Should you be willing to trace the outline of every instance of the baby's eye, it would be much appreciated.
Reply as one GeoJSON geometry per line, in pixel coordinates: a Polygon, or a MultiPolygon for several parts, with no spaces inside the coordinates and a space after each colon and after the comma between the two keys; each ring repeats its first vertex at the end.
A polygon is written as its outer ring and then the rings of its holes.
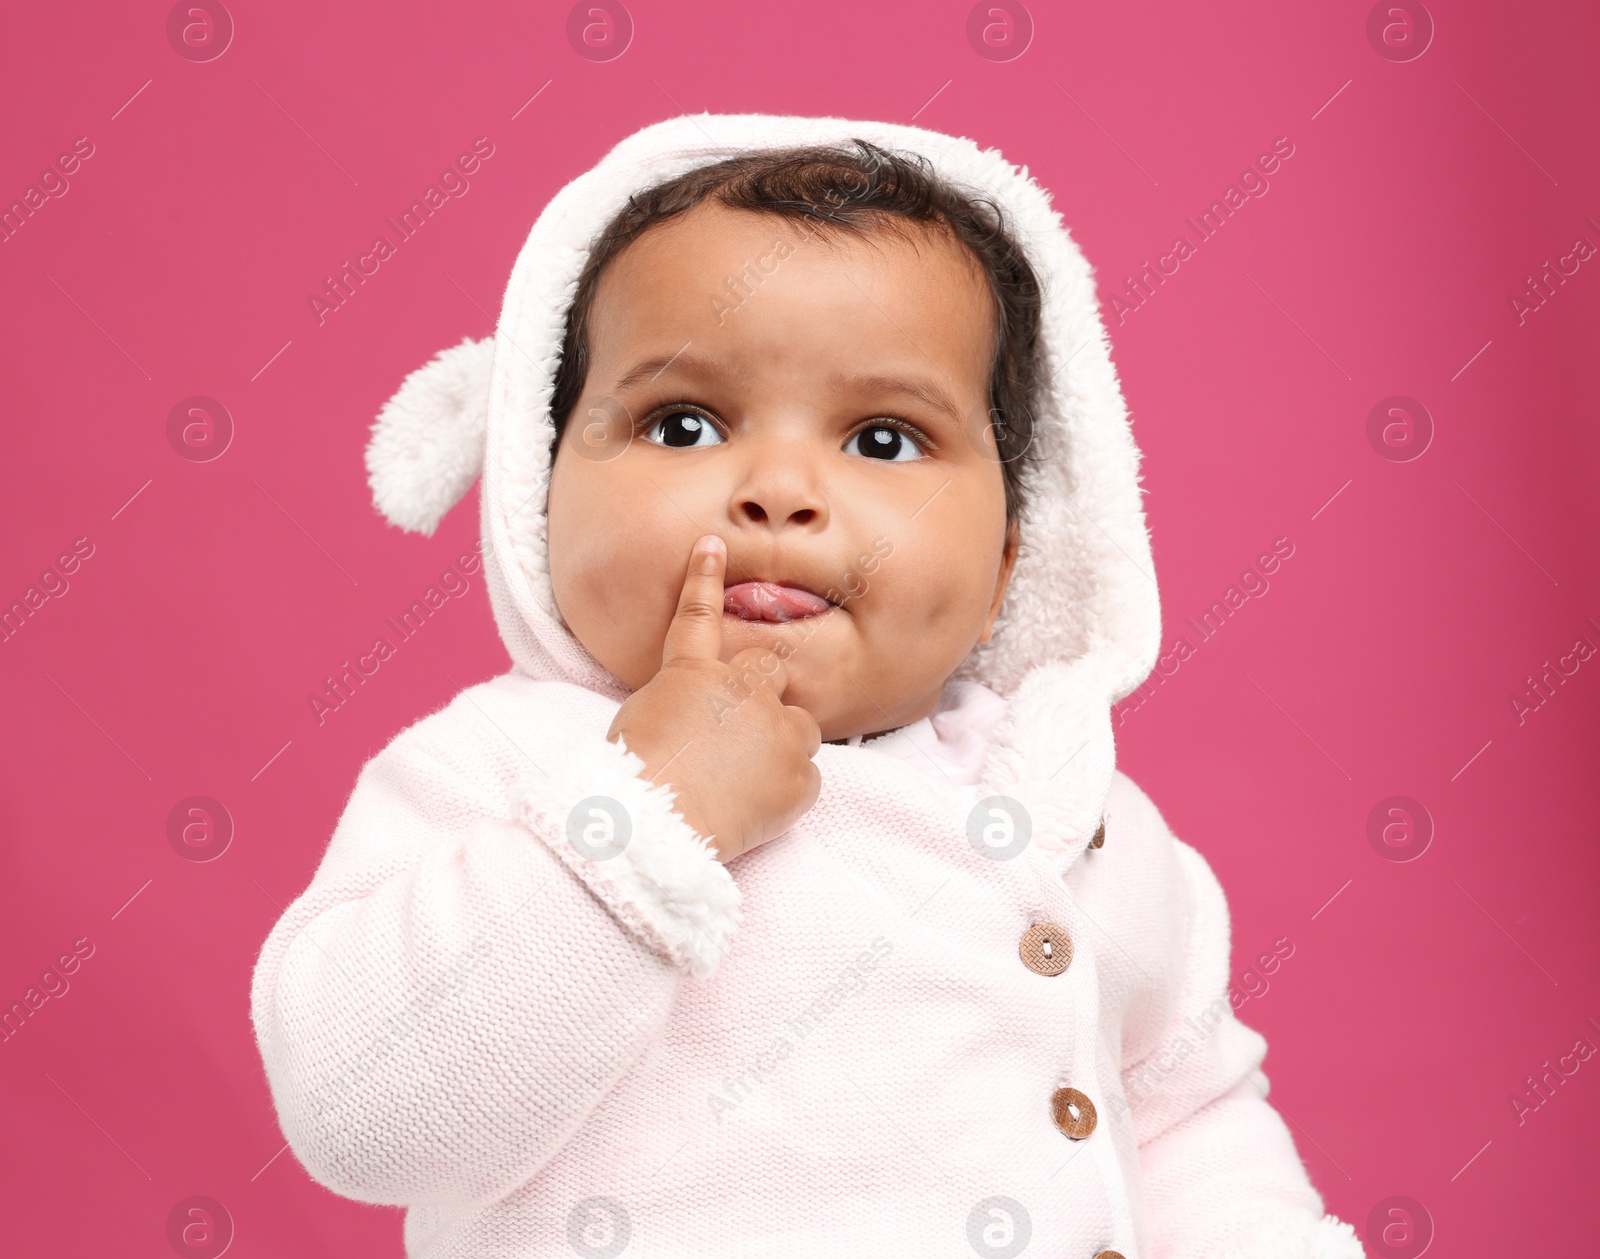
{"type": "Polygon", "coordinates": [[[848,440],[844,448],[845,452],[858,453],[869,458],[892,461],[908,461],[928,457],[912,437],[897,427],[887,424],[872,424],[863,429],[848,440]]]}
{"type": "Polygon", "coordinates": [[[645,434],[647,440],[670,447],[679,448],[713,445],[724,440],[713,424],[706,418],[688,410],[673,410],[648,425],[645,434]]]}

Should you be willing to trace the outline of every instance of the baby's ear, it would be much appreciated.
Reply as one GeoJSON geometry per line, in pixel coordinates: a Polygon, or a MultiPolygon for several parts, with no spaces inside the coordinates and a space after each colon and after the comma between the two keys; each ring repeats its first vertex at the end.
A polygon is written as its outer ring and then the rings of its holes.
{"type": "Polygon", "coordinates": [[[486,438],[489,385],[494,345],[493,337],[476,340],[469,336],[408,375],[376,417],[365,458],[376,509],[394,525],[430,536],[446,513],[464,496],[481,472],[486,438]]]}

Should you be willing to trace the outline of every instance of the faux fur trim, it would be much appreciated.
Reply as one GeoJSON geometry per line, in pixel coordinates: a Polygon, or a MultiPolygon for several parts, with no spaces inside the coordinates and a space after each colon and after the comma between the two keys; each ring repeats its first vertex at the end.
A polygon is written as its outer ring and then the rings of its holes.
{"type": "Polygon", "coordinates": [[[447,512],[464,496],[482,469],[488,418],[488,393],[493,357],[493,338],[478,340],[468,337],[411,373],[379,412],[366,453],[366,464],[376,507],[392,524],[430,536],[447,512]]]}
{"type": "Polygon", "coordinates": [[[1031,847],[1070,864],[1081,854],[1101,822],[1115,767],[1115,750],[1104,679],[1089,660],[1069,665],[1057,663],[1041,666],[1027,673],[993,738],[983,778],[984,791],[1017,800],[1026,811],[1032,828],[1031,847]]]}
{"type": "Polygon", "coordinates": [[[741,894],[734,880],[708,843],[677,813],[671,789],[645,780],[642,760],[620,743],[590,736],[573,739],[559,756],[541,758],[542,770],[531,771],[512,791],[512,816],[545,842],[626,927],[674,964],[700,978],[712,974],[740,921],[741,894]],[[616,805],[615,854],[596,858],[578,850],[571,836],[589,816],[587,808],[574,823],[579,806],[593,796],[616,805]]]}
{"type": "Polygon", "coordinates": [[[1234,1240],[1208,1252],[1204,1259],[1366,1259],[1366,1253],[1352,1225],[1329,1214],[1319,1219],[1307,1216],[1258,1222],[1247,1226],[1234,1240]]]}

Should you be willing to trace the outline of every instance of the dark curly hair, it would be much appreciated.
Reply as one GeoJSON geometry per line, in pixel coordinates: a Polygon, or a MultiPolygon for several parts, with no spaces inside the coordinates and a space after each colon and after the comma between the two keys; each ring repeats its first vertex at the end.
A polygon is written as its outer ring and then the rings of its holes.
{"type": "Polygon", "coordinates": [[[590,252],[568,314],[551,406],[555,435],[551,450],[553,460],[567,421],[582,394],[588,370],[587,320],[602,271],[609,261],[650,228],[713,197],[730,208],[775,214],[807,223],[808,229],[867,235],[899,218],[943,229],[972,251],[987,278],[995,303],[998,330],[989,386],[990,413],[1004,477],[1007,523],[1015,522],[1025,499],[1034,427],[1033,408],[1042,373],[1040,346],[1041,298],[1038,277],[1008,230],[1001,208],[986,196],[969,196],[939,177],[923,155],[889,150],[856,138],[852,148],[812,146],[756,151],[697,168],[634,195],[602,232],[590,252]]]}

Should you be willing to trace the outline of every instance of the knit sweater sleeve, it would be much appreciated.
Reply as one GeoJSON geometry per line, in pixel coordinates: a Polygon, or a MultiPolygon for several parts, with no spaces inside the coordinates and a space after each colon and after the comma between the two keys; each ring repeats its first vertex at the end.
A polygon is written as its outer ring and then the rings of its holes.
{"type": "Polygon", "coordinates": [[[1166,1026],[1155,1051],[1123,1070],[1123,1080],[1138,1144],[1152,1259],[1363,1259],[1364,1251],[1351,1226],[1324,1212],[1322,1199],[1311,1183],[1284,1118],[1266,1099],[1269,1082],[1259,1069],[1267,1048],[1264,1037],[1235,1018],[1229,997],[1230,923],[1224,892],[1205,859],[1191,847],[1174,838],[1184,893],[1184,964],[1181,986],[1169,1005],[1166,1026]]]}
{"type": "Polygon", "coordinates": [[[287,1144],[316,1180],[343,1196],[374,1204],[468,1207],[503,1197],[551,1158],[659,1034],[682,976],[710,974],[738,921],[739,890],[703,839],[674,810],[670,791],[643,780],[638,757],[592,732],[545,740],[511,787],[469,738],[450,738],[450,708],[401,735],[365,766],[312,883],[273,926],[255,966],[251,995],[252,1023],[287,1144]]]}

